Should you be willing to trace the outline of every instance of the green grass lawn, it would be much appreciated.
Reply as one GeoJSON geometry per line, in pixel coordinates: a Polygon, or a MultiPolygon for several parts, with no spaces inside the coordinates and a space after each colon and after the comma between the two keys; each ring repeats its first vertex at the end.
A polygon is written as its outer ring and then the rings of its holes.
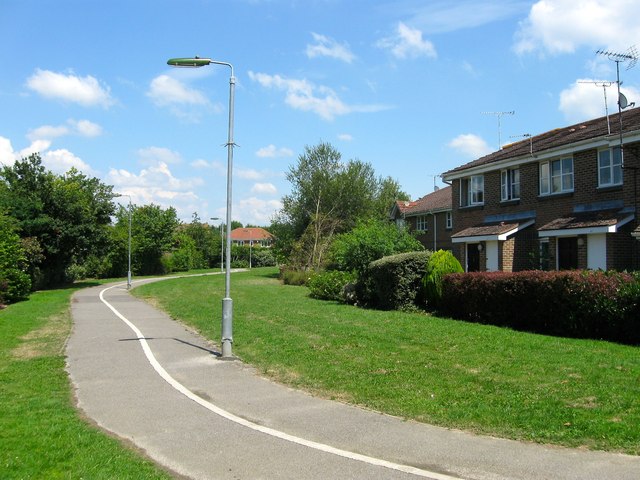
{"type": "Polygon", "coordinates": [[[137,453],[83,421],[75,408],[70,384],[65,369],[64,345],[71,328],[69,301],[74,289],[61,289],[32,293],[30,300],[10,306],[0,312],[0,478],[5,479],[159,479],[172,477],[147,460],[141,459],[137,453]]]}
{"type": "MultiPolygon", "coordinates": [[[[310,299],[306,288],[280,285],[275,269],[255,269],[250,272],[232,274],[232,296],[234,303],[234,354],[277,381],[327,397],[427,423],[514,439],[640,455],[640,348],[598,341],[555,338],[433,317],[425,314],[376,311],[310,299]]],[[[218,342],[220,337],[221,300],[224,290],[224,276],[213,276],[169,280],[136,288],[133,294],[151,299],[174,317],[196,328],[204,335],[218,342]]]]}

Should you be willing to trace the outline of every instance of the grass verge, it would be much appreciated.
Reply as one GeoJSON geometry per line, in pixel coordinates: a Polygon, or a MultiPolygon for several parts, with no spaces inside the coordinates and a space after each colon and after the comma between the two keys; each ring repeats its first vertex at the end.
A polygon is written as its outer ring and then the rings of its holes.
{"type": "MultiPolygon", "coordinates": [[[[425,314],[375,311],[311,299],[306,288],[280,285],[275,269],[255,269],[249,272],[233,274],[231,295],[234,301],[234,353],[273,379],[316,394],[422,422],[507,438],[640,455],[640,349],[601,341],[556,338],[433,317],[425,314]]],[[[151,299],[174,317],[196,328],[205,336],[218,342],[220,336],[221,299],[224,291],[224,276],[177,279],[142,286],[132,291],[138,296],[151,299]]]]}
{"type": "Polygon", "coordinates": [[[36,292],[27,301],[12,305],[0,312],[0,470],[2,479],[46,478],[51,479],[83,478],[100,479],[168,479],[172,477],[150,461],[140,458],[137,453],[83,421],[74,407],[70,384],[65,369],[64,345],[71,328],[69,307],[70,295],[79,287],[36,292]]]}

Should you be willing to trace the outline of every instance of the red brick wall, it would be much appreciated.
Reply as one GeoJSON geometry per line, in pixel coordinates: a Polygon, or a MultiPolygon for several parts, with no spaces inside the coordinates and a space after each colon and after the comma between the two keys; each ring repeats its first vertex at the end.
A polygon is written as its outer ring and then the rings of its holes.
{"type": "MultiPolygon", "coordinates": [[[[502,254],[499,258],[501,268],[509,272],[531,268],[533,256],[537,255],[539,239],[537,229],[555,219],[572,213],[575,205],[617,200],[624,200],[624,207],[633,207],[637,205],[640,188],[640,163],[639,159],[640,143],[625,145],[624,157],[625,163],[623,186],[610,188],[598,188],[598,176],[597,149],[589,149],[573,153],[574,167],[574,191],[566,194],[546,196],[539,196],[539,160],[534,159],[529,163],[520,166],[521,195],[519,200],[508,202],[500,202],[500,169],[484,173],[484,206],[460,207],[460,180],[452,181],[453,207],[453,233],[459,232],[469,227],[482,224],[487,216],[532,211],[536,212],[535,224],[516,234],[513,241],[501,242],[502,254]]],[[[630,232],[638,225],[637,219],[617,233],[607,235],[607,244],[609,264],[608,268],[622,269],[639,267],[640,242],[631,237],[630,232]]],[[[585,241],[583,246],[579,247],[578,258],[580,268],[587,268],[587,249],[585,241]]],[[[556,241],[551,237],[549,247],[551,256],[550,263],[551,269],[556,267],[556,241]]],[[[464,244],[455,244],[453,251],[464,266],[464,244]]]]}

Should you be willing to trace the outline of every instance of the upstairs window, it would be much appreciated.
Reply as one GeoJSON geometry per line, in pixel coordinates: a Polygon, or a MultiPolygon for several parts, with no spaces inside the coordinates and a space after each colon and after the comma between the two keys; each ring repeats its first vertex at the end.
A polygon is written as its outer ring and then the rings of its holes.
{"type": "Polygon", "coordinates": [[[484,205],[484,175],[476,175],[461,179],[460,188],[460,206],[464,207],[467,206],[484,205]]]}
{"type": "Polygon", "coordinates": [[[416,230],[418,231],[425,232],[428,230],[427,217],[426,215],[422,215],[424,216],[420,216],[416,217],[416,230]]]}
{"type": "Polygon", "coordinates": [[[515,200],[520,198],[520,179],[519,168],[512,168],[512,169],[501,170],[501,201],[506,201],[515,200]]]}
{"type": "Polygon", "coordinates": [[[622,185],[623,181],[622,164],[622,159],[620,147],[609,149],[598,151],[598,179],[599,187],[604,187],[622,185]]]}
{"type": "Polygon", "coordinates": [[[446,229],[452,229],[452,212],[446,212],[445,219],[445,225],[446,229]]]}
{"type": "Polygon", "coordinates": [[[573,161],[573,157],[569,157],[561,159],[540,163],[540,195],[548,195],[568,192],[572,192],[574,188],[573,161]]]}

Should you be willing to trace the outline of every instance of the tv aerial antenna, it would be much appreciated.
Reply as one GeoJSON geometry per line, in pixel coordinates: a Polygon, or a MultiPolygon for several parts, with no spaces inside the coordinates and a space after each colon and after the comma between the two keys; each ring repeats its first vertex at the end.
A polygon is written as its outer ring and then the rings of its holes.
{"type": "Polygon", "coordinates": [[[607,120],[608,134],[612,133],[611,132],[608,109],[606,89],[617,82],[614,81],[590,81],[582,80],[577,83],[588,84],[594,84],[595,86],[602,87],[604,96],[605,113],[607,120]]]}
{"type": "Polygon", "coordinates": [[[528,138],[529,140],[530,150],[530,154],[533,158],[533,150],[532,135],[528,133],[524,133],[526,134],[517,135],[513,135],[509,137],[512,138],[528,138]]]}
{"type": "Polygon", "coordinates": [[[499,112],[481,112],[482,114],[489,115],[493,115],[497,117],[498,127],[498,143],[499,151],[502,147],[501,138],[501,117],[505,115],[514,115],[516,111],[501,111],[499,112]]]}
{"type": "Polygon", "coordinates": [[[626,70],[629,70],[635,66],[638,60],[638,53],[635,46],[631,46],[626,52],[622,53],[605,50],[599,50],[595,53],[601,55],[608,57],[608,59],[615,62],[616,64],[618,103],[619,134],[620,140],[621,163],[624,167],[622,120],[622,110],[631,105],[629,105],[625,96],[621,94],[620,89],[621,84],[620,77],[620,63],[628,62],[626,70]]]}

